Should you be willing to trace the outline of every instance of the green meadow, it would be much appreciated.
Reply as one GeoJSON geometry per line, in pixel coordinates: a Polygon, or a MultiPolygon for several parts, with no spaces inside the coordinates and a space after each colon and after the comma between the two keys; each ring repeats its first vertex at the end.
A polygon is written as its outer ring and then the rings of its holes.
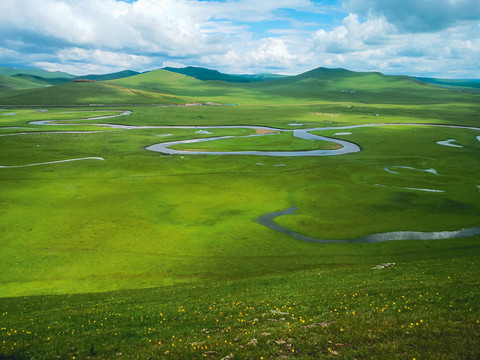
{"type": "Polygon", "coordinates": [[[324,244],[303,242],[255,222],[260,215],[297,206],[296,214],[277,217],[276,224],[313,238],[345,240],[378,233],[398,231],[440,232],[480,226],[480,129],[438,127],[429,125],[459,125],[479,128],[480,99],[478,94],[455,92],[407,78],[320,68],[298,76],[248,83],[205,81],[163,70],[108,81],[71,83],[43,88],[10,90],[0,93],[0,222],[2,250],[0,254],[0,359],[202,359],[477,359],[480,355],[479,236],[423,241],[409,240],[364,244],[324,244]],[[290,130],[329,127],[313,134],[354,142],[362,151],[338,156],[273,157],[261,155],[166,155],[145,148],[161,142],[228,136],[235,138],[172,146],[176,150],[229,151],[270,151],[327,150],[339,147],[336,143],[295,138],[290,130]],[[264,126],[286,131],[251,137],[257,130],[244,128],[209,128],[207,133],[175,126],[220,126],[264,126]],[[101,119],[91,117],[115,115],[130,109],[130,115],[101,119]],[[121,129],[109,125],[147,126],[151,128],[121,129]],[[382,124],[375,127],[341,128],[361,124],[382,124]],[[371,270],[383,262],[397,265],[371,270]],[[28,122],[50,120],[48,126],[28,122]],[[197,105],[206,102],[231,105],[197,105]]]}

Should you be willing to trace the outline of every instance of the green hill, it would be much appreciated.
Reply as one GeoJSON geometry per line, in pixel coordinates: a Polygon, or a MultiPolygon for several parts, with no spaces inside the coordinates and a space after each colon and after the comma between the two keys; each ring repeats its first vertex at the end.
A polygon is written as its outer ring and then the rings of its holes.
{"type": "Polygon", "coordinates": [[[10,76],[4,75],[0,75],[0,90],[20,90],[29,89],[40,88],[67,83],[72,81],[68,78],[44,78],[40,76],[23,74],[16,74],[10,76]]]}
{"type": "Polygon", "coordinates": [[[222,81],[236,83],[242,83],[262,81],[280,78],[284,77],[283,75],[271,74],[242,75],[235,75],[222,73],[218,71],[199,67],[195,67],[189,66],[190,67],[180,68],[167,67],[163,69],[165,70],[177,73],[182,74],[201,80],[205,81],[212,80],[222,81]]]}
{"type": "Polygon", "coordinates": [[[140,104],[157,103],[164,104],[171,103],[160,98],[156,98],[140,92],[136,92],[132,89],[124,88],[94,81],[89,81],[85,82],[71,82],[66,84],[37,89],[33,89],[6,93],[0,98],[0,104],[31,105],[65,105],[76,104],[80,105],[97,104],[140,104]]]}
{"type": "Polygon", "coordinates": [[[42,87],[48,85],[48,83],[44,81],[40,80],[24,75],[16,75],[12,76],[0,75],[0,90],[2,91],[9,90],[26,89],[42,87]]]}
{"type": "Polygon", "coordinates": [[[272,94],[308,100],[320,99],[332,101],[355,101],[383,103],[388,102],[398,103],[411,102],[424,102],[437,101],[437,95],[448,95],[445,89],[434,87],[407,76],[395,76],[385,75],[378,72],[355,72],[344,69],[330,69],[321,67],[298,75],[281,79],[248,84],[249,88],[266,91],[272,94]]]}
{"type": "MultiPolygon", "coordinates": [[[[4,76],[0,83],[4,83],[0,97],[0,104],[21,105],[51,105],[104,103],[109,104],[182,104],[193,101],[189,98],[180,98],[176,95],[178,90],[182,96],[188,96],[188,89],[196,89],[201,92],[204,87],[200,86],[203,82],[190,77],[161,70],[151,72],[104,82],[86,79],[82,80],[78,79],[68,79],[68,83],[47,87],[40,83],[26,80],[9,76],[4,76]]],[[[123,72],[114,74],[107,74],[106,77],[112,77],[131,74],[131,72],[123,72]]]]}
{"type": "MultiPolygon", "coordinates": [[[[39,88],[68,83],[77,80],[83,79],[99,81],[111,80],[131,76],[137,75],[140,73],[130,70],[126,70],[120,72],[98,75],[89,75],[70,78],[72,77],[43,77],[38,75],[19,73],[11,75],[0,75],[0,91],[11,90],[21,90],[39,88]]],[[[11,71],[4,71],[8,73],[13,73],[17,71],[14,69],[11,71]]]]}
{"type": "Polygon", "coordinates": [[[188,102],[194,101],[203,102],[211,101],[230,102],[232,98],[242,98],[242,93],[243,89],[236,91],[232,94],[232,89],[236,89],[231,83],[216,81],[205,81],[199,80],[193,77],[165,70],[155,70],[130,77],[109,81],[108,83],[150,92],[159,96],[166,95],[164,94],[181,98],[188,102]]]}
{"type": "MultiPolygon", "coordinates": [[[[459,97],[459,93],[406,76],[392,76],[374,72],[355,72],[343,69],[318,68],[295,76],[284,76],[273,78],[268,74],[252,75],[264,80],[247,82],[231,81],[237,75],[227,75],[214,70],[189,67],[189,72],[195,72],[205,80],[168,70],[156,70],[140,74],[130,71],[101,75],[89,75],[81,78],[85,80],[105,80],[102,82],[88,81],[80,83],[78,77],[72,80],[76,83],[58,85],[72,79],[60,78],[47,79],[34,75],[17,75],[0,79],[0,104],[83,104],[98,103],[119,104],[123,103],[134,104],[152,103],[169,104],[201,103],[246,104],[268,104],[277,103],[290,104],[315,103],[326,101],[379,103],[437,103],[441,101],[464,101],[466,97],[459,97]],[[33,91],[19,91],[19,89],[38,88],[33,91]],[[58,86],[44,87],[53,84],[58,86]]],[[[245,78],[245,75],[238,75],[236,79],[245,78]]],[[[476,96],[472,94],[465,96],[476,96]]]]}
{"type": "Polygon", "coordinates": [[[154,70],[134,76],[126,78],[118,79],[108,82],[110,83],[139,89],[163,92],[168,92],[172,90],[188,88],[202,85],[202,81],[186,75],[180,74],[165,70],[154,70]]]}
{"type": "Polygon", "coordinates": [[[35,84],[41,84],[42,86],[49,85],[58,85],[70,82],[73,80],[69,78],[45,78],[40,76],[32,75],[21,74],[17,74],[12,76],[12,77],[17,78],[21,78],[26,79],[31,81],[35,84]]]}
{"type": "Polygon", "coordinates": [[[111,80],[128,77],[140,74],[140,73],[135,71],[129,70],[126,70],[118,72],[105,74],[93,74],[82,76],[78,76],[73,79],[86,79],[98,81],[102,81],[111,80]]]}
{"type": "Polygon", "coordinates": [[[19,74],[38,76],[48,79],[53,78],[72,78],[75,76],[64,72],[56,71],[53,72],[41,69],[24,69],[8,67],[0,67],[0,74],[3,75],[11,76],[19,74]]]}
{"type": "Polygon", "coordinates": [[[462,90],[467,90],[469,89],[475,91],[480,91],[480,79],[441,79],[437,78],[419,77],[413,77],[416,79],[423,82],[438,85],[442,87],[451,88],[459,88],[462,90]]]}

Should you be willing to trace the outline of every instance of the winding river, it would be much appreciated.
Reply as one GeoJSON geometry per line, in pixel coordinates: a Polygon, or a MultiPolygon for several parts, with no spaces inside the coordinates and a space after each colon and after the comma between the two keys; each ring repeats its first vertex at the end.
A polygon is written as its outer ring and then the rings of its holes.
{"type": "Polygon", "coordinates": [[[105,160],[104,158],[100,157],[84,157],[82,158],[77,158],[61,160],[53,161],[38,163],[34,163],[22,165],[20,165],[0,166],[0,168],[17,168],[35,166],[51,164],[61,163],[77,161],[88,160],[105,160]]]}
{"type": "MultiPolygon", "coordinates": [[[[278,132],[292,132],[295,137],[308,140],[318,140],[332,142],[341,146],[337,149],[327,150],[287,151],[203,151],[181,150],[170,149],[170,146],[182,144],[191,144],[239,137],[241,136],[225,136],[183,140],[164,142],[145,147],[146,150],[167,154],[188,155],[252,155],[293,157],[300,156],[321,156],[344,155],[361,151],[360,146],[352,142],[344,140],[312,134],[311,132],[317,131],[362,128],[366,127],[405,126],[418,126],[441,127],[476,130],[480,130],[480,127],[474,127],[458,125],[429,124],[413,123],[408,124],[400,123],[393,123],[391,124],[370,124],[354,125],[334,127],[319,127],[304,129],[296,129],[292,130],[260,126],[169,126],[147,127],[150,128],[177,129],[224,129],[228,128],[235,129],[261,129],[278,132]]],[[[240,137],[247,137],[264,136],[269,134],[244,135],[240,137]]],[[[137,127],[141,129],[146,127],[137,127]]]]}
{"type": "MultiPolygon", "coordinates": [[[[460,129],[480,130],[480,127],[456,125],[433,124],[411,123],[367,124],[327,127],[318,127],[303,129],[285,129],[262,126],[242,125],[195,126],[161,126],[157,125],[141,126],[114,124],[94,123],[90,125],[123,130],[148,129],[190,129],[197,130],[197,133],[205,133],[209,130],[216,129],[241,129],[264,130],[268,132],[292,132],[295,137],[307,140],[332,142],[340,146],[336,149],[326,150],[273,151],[203,151],[181,150],[170,149],[170,146],[185,144],[192,144],[204,142],[243,137],[251,137],[266,136],[270,133],[238,136],[224,136],[192,139],[164,142],[144,147],[147,150],[164,154],[199,155],[252,155],[286,157],[320,156],[344,155],[361,151],[360,146],[350,141],[312,134],[313,131],[338,130],[348,130],[367,127],[406,126],[421,126],[455,128],[460,129]]],[[[51,125],[60,126],[85,125],[81,123],[70,123],[72,121],[91,120],[108,119],[130,115],[132,111],[124,111],[119,114],[106,116],[92,117],[84,119],[58,120],[59,121],[67,121],[68,123],[57,123],[53,120],[31,121],[29,125],[51,125]]]]}
{"type": "MultiPolygon", "coordinates": [[[[182,144],[189,144],[243,137],[254,137],[270,135],[268,133],[238,136],[223,136],[163,142],[145,147],[146,150],[166,154],[199,155],[250,155],[296,157],[303,156],[321,156],[342,155],[359,152],[362,148],[353,142],[312,134],[313,131],[337,130],[349,130],[357,128],[385,126],[419,126],[440,127],[475,130],[480,130],[480,127],[476,127],[457,125],[427,124],[416,123],[368,124],[331,127],[319,127],[304,129],[284,129],[261,126],[240,125],[222,126],[140,126],[96,123],[91,125],[122,130],[149,129],[193,129],[200,133],[206,134],[208,130],[217,129],[241,129],[266,130],[266,132],[292,132],[295,137],[302,139],[316,141],[328,141],[340,145],[339,149],[325,150],[286,151],[205,151],[177,150],[171,149],[170,146],[182,144]]],[[[480,235],[480,227],[473,227],[456,231],[425,232],[411,231],[402,231],[374,234],[347,240],[321,239],[306,236],[281,226],[274,221],[278,216],[294,214],[297,208],[293,206],[284,210],[268,213],[253,219],[258,223],[271,229],[288,235],[298,240],[308,242],[329,244],[340,243],[373,243],[396,240],[429,240],[457,238],[480,235]]],[[[129,115],[132,111],[124,111],[117,115],[93,117],[85,119],[59,120],[46,120],[29,122],[30,125],[52,125],[59,126],[86,125],[81,123],[73,123],[73,121],[109,119],[129,115]],[[55,123],[55,121],[68,121],[68,123],[55,123]]],[[[41,165],[82,160],[105,160],[99,157],[80,158],[23,165],[0,166],[0,168],[10,168],[41,165]]],[[[18,132],[20,133],[5,134],[0,136],[10,136],[15,135],[38,134],[44,132],[18,132]]],[[[63,131],[47,133],[94,133],[91,131],[63,131]]],[[[421,171],[430,172],[437,175],[434,169],[420,170],[421,171]]],[[[389,172],[398,173],[387,168],[384,169],[389,172]]],[[[347,134],[351,133],[337,133],[336,135],[347,134]]],[[[418,190],[431,190],[411,188],[418,190]]],[[[480,142],[480,136],[476,137],[480,142]]],[[[401,168],[403,166],[391,166],[401,168]]],[[[409,167],[402,168],[413,169],[409,167]]]]}
{"type": "Polygon", "coordinates": [[[363,243],[374,243],[399,240],[436,240],[468,237],[480,234],[480,227],[474,227],[453,231],[428,232],[408,231],[399,231],[383,233],[373,234],[351,239],[341,240],[320,239],[306,236],[278,224],[274,221],[277,217],[285,215],[292,215],[298,210],[295,205],[287,209],[268,213],[263,215],[253,220],[258,223],[271,229],[288,235],[298,240],[306,242],[328,244],[363,243]]]}

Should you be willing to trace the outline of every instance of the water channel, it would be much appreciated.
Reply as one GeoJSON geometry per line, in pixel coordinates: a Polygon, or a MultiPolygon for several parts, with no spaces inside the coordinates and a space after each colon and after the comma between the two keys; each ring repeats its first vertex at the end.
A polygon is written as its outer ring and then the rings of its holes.
{"type": "MultiPolygon", "coordinates": [[[[294,137],[315,141],[329,141],[340,145],[339,149],[325,150],[291,151],[205,151],[173,150],[170,146],[181,144],[191,144],[233,138],[267,136],[269,133],[238,136],[223,136],[163,142],[145,147],[146,150],[166,154],[199,155],[250,155],[296,157],[303,156],[320,156],[343,155],[361,151],[360,146],[352,142],[313,134],[310,132],[330,130],[349,130],[357,128],[387,126],[419,126],[440,127],[475,130],[480,130],[480,127],[454,125],[410,123],[406,124],[401,123],[385,124],[367,124],[332,127],[319,127],[304,129],[284,129],[261,126],[241,125],[217,126],[140,126],[96,123],[92,125],[123,130],[148,129],[193,129],[200,133],[207,134],[209,129],[241,129],[266,130],[270,132],[293,132],[294,137]]],[[[409,231],[399,231],[367,235],[358,238],[342,240],[328,239],[320,239],[306,236],[281,226],[273,221],[278,217],[284,215],[293,215],[298,208],[294,206],[284,210],[272,212],[259,216],[254,221],[273,230],[286,234],[298,240],[309,242],[329,244],[336,243],[373,243],[396,240],[430,240],[458,238],[479,235],[480,227],[474,227],[452,231],[427,232],[409,231]]],[[[54,120],[31,121],[29,125],[49,125],[62,126],[85,125],[80,123],[70,123],[74,121],[106,119],[129,115],[132,111],[125,111],[116,115],[95,117],[84,119],[60,120],[69,122],[57,124],[54,120]]],[[[4,168],[20,167],[81,160],[105,160],[98,157],[91,157],[87,158],[71,159],[58,161],[14,166],[0,166],[4,168]]],[[[50,133],[93,133],[90,131],[63,131],[50,133]]],[[[2,136],[33,134],[26,132],[1,135],[2,136]]],[[[422,170],[415,169],[436,174],[434,169],[422,170]]],[[[430,191],[430,189],[421,189],[411,188],[418,190],[430,191]]],[[[395,172],[386,167],[385,171],[395,172]]],[[[336,133],[339,135],[348,133],[336,133]]],[[[476,137],[480,142],[480,136],[476,137]]],[[[391,166],[401,168],[403,166],[391,166]]],[[[33,132],[37,134],[42,132],[33,132]]],[[[402,168],[413,169],[409,167],[402,168]]]]}

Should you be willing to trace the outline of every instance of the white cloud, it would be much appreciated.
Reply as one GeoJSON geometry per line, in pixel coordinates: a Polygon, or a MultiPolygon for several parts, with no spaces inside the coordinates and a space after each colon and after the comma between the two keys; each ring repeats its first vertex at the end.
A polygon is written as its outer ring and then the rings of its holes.
{"type": "Polygon", "coordinates": [[[58,43],[67,46],[127,51],[134,50],[146,54],[164,54],[170,56],[187,56],[221,51],[222,36],[203,30],[202,23],[208,20],[208,16],[195,11],[186,0],[139,0],[130,4],[109,0],[86,0],[80,1],[62,0],[6,0],[0,7],[0,29],[10,37],[36,38],[41,41],[58,43]]]}
{"type": "Polygon", "coordinates": [[[96,73],[106,73],[119,71],[127,69],[142,71],[149,67],[152,61],[151,57],[106,51],[77,48],[69,48],[58,51],[56,55],[58,62],[40,61],[33,61],[33,64],[37,67],[43,68],[47,70],[59,70],[76,75],[82,75],[96,73]]]}
{"type": "Polygon", "coordinates": [[[41,66],[76,73],[119,71],[126,68],[139,71],[173,64],[205,66],[231,73],[264,72],[298,73],[318,66],[343,67],[358,71],[377,70],[389,73],[419,74],[423,71],[433,75],[452,74],[460,67],[468,77],[480,77],[477,60],[480,56],[480,25],[470,19],[477,17],[479,0],[391,0],[341,0],[330,5],[321,6],[314,0],[237,0],[219,1],[181,0],[138,0],[132,3],[114,0],[0,0],[0,63],[41,66]],[[438,24],[432,16],[447,9],[452,13],[440,15],[438,24]],[[431,31],[418,36],[414,35],[423,26],[431,31]],[[251,25],[253,21],[272,21],[272,27],[264,26],[270,22],[251,25]],[[350,13],[339,12],[340,1],[350,13]],[[420,26],[414,21],[420,17],[426,23],[420,26]],[[406,32],[407,22],[413,22],[411,30],[406,32]],[[311,31],[312,26],[317,26],[316,31],[311,31]]]}
{"type": "Polygon", "coordinates": [[[236,48],[230,46],[229,51],[224,54],[205,56],[200,60],[204,63],[209,64],[217,68],[219,64],[227,71],[235,73],[255,73],[267,71],[280,71],[291,73],[295,73],[300,64],[301,71],[309,69],[308,67],[301,67],[302,58],[306,56],[291,50],[291,44],[285,39],[275,37],[271,37],[249,42],[248,45],[236,48]]]}
{"type": "Polygon", "coordinates": [[[247,53],[248,58],[249,57],[257,63],[260,62],[267,62],[271,64],[279,62],[290,62],[298,57],[290,53],[287,45],[283,39],[277,38],[267,38],[261,40],[260,46],[254,51],[247,53]]]}
{"type": "Polygon", "coordinates": [[[414,33],[402,33],[384,18],[367,18],[363,23],[359,21],[357,15],[350,14],[343,20],[342,25],[328,31],[320,29],[312,35],[313,49],[322,62],[323,66],[339,66],[358,71],[379,71],[389,74],[427,75],[439,77],[478,77],[478,58],[480,58],[480,32],[475,32],[477,25],[462,25],[450,28],[437,32],[425,33],[420,36],[414,33]]]}
{"type": "Polygon", "coordinates": [[[313,38],[314,46],[317,51],[332,53],[344,53],[366,48],[372,45],[383,43],[391,34],[395,33],[394,27],[387,22],[384,18],[371,18],[361,24],[356,14],[349,14],[343,21],[341,26],[339,26],[330,31],[326,31],[322,29],[315,32],[312,37],[313,38]]]}
{"type": "Polygon", "coordinates": [[[459,23],[466,21],[475,21],[480,19],[480,1],[476,0],[373,0],[344,0],[344,5],[348,10],[364,16],[372,15],[377,16],[383,16],[391,23],[395,25],[404,32],[422,32],[437,31],[459,25],[459,23]]]}
{"type": "Polygon", "coordinates": [[[68,62],[75,61],[86,62],[88,61],[95,64],[115,66],[120,68],[124,68],[132,65],[136,68],[150,64],[150,57],[143,56],[98,50],[89,50],[78,48],[70,48],[68,49],[60,50],[58,53],[58,58],[63,62],[68,62]]]}

